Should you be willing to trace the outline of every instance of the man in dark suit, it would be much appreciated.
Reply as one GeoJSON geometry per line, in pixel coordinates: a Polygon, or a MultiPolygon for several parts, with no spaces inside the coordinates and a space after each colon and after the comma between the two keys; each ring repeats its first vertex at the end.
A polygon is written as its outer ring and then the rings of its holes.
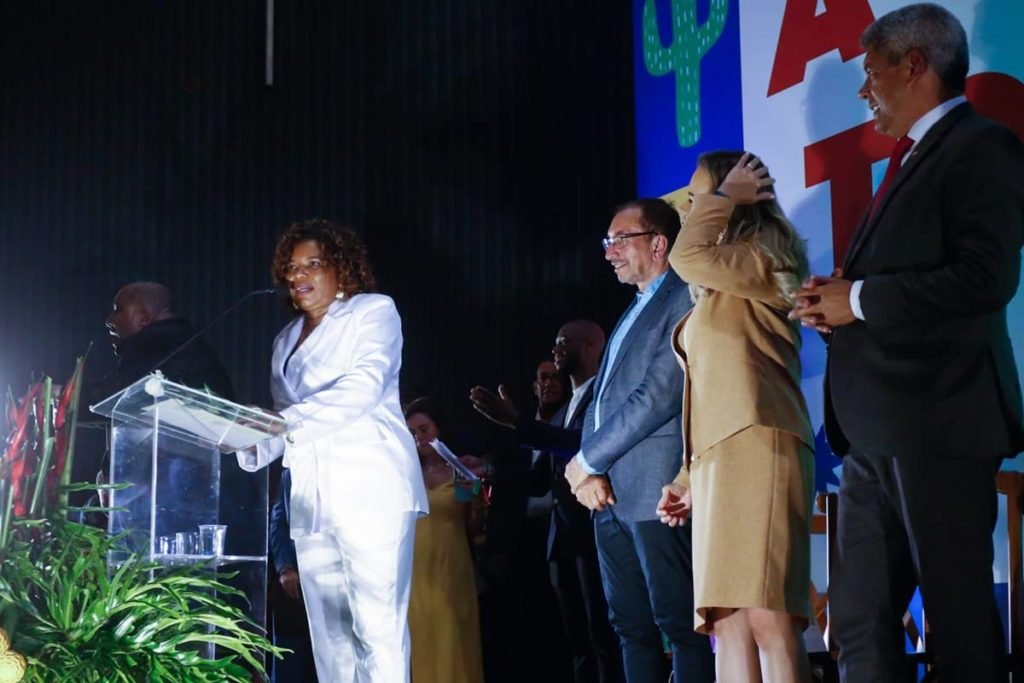
{"type": "MultiPolygon", "coordinates": [[[[553,500],[548,490],[536,483],[534,471],[543,454],[522,447],[505,432],[500,432],[489,446],[491,464],[472,456],[465,456],[463,460],[481,476],[488,476],[492,483],[486,539],[477,565],[486,589],[481,597],[481,617],[484,653],[485,677],[488,681],[564,681],[569,677],[570,663],[559,626],[558,609],[547,571],[547,541],[553,500]]],[[[537,403],[533,418],[543,422],[556,419],[568,399],[568,383],[551,360],[542,360],[536,368],[532,391],[537,403]]]]}
{"type": "Polygon", "coordinates": [[[608,608],[602,590],[590,512],[578,503],[564,478],[565,463],[579,450],[584,417],[593,395],[593,382],[605,344],[604,332],[595,322],[576,319],[563,325],[557,335],[552,353],[557,371],[568,376],[572,386],[572,399],[549,421],[523,418],[500,385],[497,396],[481,386],[470,390],[474,408],[493,421],[513,429],[520,444],[543,452],[533,466],[533,494],[552,493],[553,500],[547,537],[547,558],[551,584],[558,601],[564,633],[573,657],[573,672],[575,683],[618,683],[623,677],[619,647],[607,617],[608,608]]]}
{"type": "MultiPolygon", "coordinates": [[[[522,644],[526,646],[521,653],[525,667],[524,678],[534,681],[564,681],[569,677],[570,662],[560,622],[556,596],[551,585],[547,563],[549,530],[554,501],[550,488],[537,473],[551,470],[551,459],[539,448],[523,449],[528,458],[520,462],[527,465],[523,480],[526,496],[523,509],[522,529],[513,558],[513,567],[522,593],[519,600],[522,644]]],[[[569,397],[569,383],[551,360],[542,360],[537,367],[533,390],[537,405],[533,421],[550,426],[561,420],[569,397]]]]}
{"type": "MultiPolygon", "coordinates": [[[[196,339],[185,345],[195,332],[191,325],[175,311],[173,294],[167,286],[153,282],[139,281],[123,285],[116,294],[105,325],[114,341],[117,366],[113,372],[100,376],[91,373],[87,364],[80,401],[83,406],[94,405],[132,384],[160,365],[160,369],[168,379],[198,389],[208,388],[219,396],[233,401],[234,393],[228,373],[209,345],[203,339],[196,339]],[[179,352],[168,360],[167,356],[180,348],[179,352]]],[[[72,476],[77,482],[98,477],[98,483],[105,483],[107,474],[106,450],[96,429],[81,434],[72,476]]],[[[78,424],[91,427],[102,426],[104,435],[109,428],[108,420],[87,416],[78,424]]],[[[230,477],[243,474],[233,466],[226,468],[222,491],[229,491],[228,480],[232,484],[245,485],[230,477]]],[[[98,526],[107,526],[106,513],[90,516],[89,521],[98,526]]],[[[88,492],[72,493],[72,501],[79,502],[88,492]]],[[[221,508],[228,513],[237,506],[234,500],[221,508]]],[[[105,505],[106,495],[93,494],[105,505]]]]}
{"type": "Polygon", "coordinates": [[[829,589],[834,633],[840,648],[840,667],[844,681],[895,681],[900,675],[904,641],[901,618],[916,584],[921,590],[942,681],[996,681],[1003,636],[993,596],[992,533],[997,513],[994,477],[1001,461],[1024,448],[1021,393],[1006,323],[1006,307],[1018,288],[1024,225],[1024,146],[1010,130],[977,115],[962,95],[969,63],[965,30],[949,12],[932,4],[910,5],[879,18],[863,34],[866,79],[859,93],[872,109],[878,131],[898,139],[890,167],[847,252],[843,268],[831,278],[815,277],[804,284],[792,315],[828,334],[825,425],[832,449],[845,455],[840,492],[837,565],[829,589]]]}
{"type": "Polygon", "coordinates": [[[189,323],[174,310],[174,297],[168,287],[157,282],[132,282],[119,289],[105,324],[114,340],[114,351],[117,355],[117,368],[111,374],[95,378],[87,378],[82,390],[83,405],[92,405],[122,389],[159,366],[166,378],[197,389],[208,388],[219,396],[233,400],[234,392],[227,371],[208,344],[201,339],[196,339],[183,346],[196,332],[189,323]]]}
{"type": "Polygon", "coordinates": [[[268,544],[278,585],[270,588],[270,601],[272,608],[272,636],[274,644],[292,650],[280,660],[272,659],[271,683],[287,683],[291,681],[316,682],[316,676],[307,617],[302,598],[295,547],[290,535],[290,500],[291,478],[290,469],[282,468],[277,494],[270,511],[270,520],[268,532],[268,544]]]}
{"type": "Polygon", "coordinates": [[[661,199],[640,199],[627,203],[615,214],[604,240],[605,258],[612,265],[620,282],[637,287],[638,293],[612,333],[594,384],[594,398],[586,413],[580,452],[567,464],[565,476],[578,500],[593,510],[596,540],[605,595],[610,608],[611,622],[620,639],[626,679],[631,683],[663,683],[666,677],[662,632],[671,645],[675,683],[704,682],[713,680],[713,661],[708,637],[694,633],[690,527],[670,527],[660,524],[656,513],[661,481],[673,478],[682,464],[681,405],[684,377],[671,349],[671,330],[691,306],[686,286],[669,268],[667,254],[680,228],[678,213],[661,199]]]}

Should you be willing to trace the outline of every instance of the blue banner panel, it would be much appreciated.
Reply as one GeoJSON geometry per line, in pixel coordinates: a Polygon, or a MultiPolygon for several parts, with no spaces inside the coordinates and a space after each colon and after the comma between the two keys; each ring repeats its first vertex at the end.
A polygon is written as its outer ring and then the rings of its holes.
{"type": "Polygon", "coordinates": [[[660,196],[687,184],[698,156],[709,149],[742,149],[743,137],[739,16],[738,0],[633,0],[633,14],[638,196],[660,196]]]}

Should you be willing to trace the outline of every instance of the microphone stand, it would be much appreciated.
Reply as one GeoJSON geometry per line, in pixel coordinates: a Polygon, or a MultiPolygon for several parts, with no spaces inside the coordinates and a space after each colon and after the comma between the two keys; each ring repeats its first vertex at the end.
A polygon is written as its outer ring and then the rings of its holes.
{"type": "Polygon", "coordinates": [[[166,363],[173,358],[186,347],[208,331],[217,323],[239,307],[243,303],[255,296],[278,293],[281,288],[267,288],[256,290],[249,292],[228,308],[214,318],[192,336],[153,366],[147,374],[153,373],[166,363]]]}

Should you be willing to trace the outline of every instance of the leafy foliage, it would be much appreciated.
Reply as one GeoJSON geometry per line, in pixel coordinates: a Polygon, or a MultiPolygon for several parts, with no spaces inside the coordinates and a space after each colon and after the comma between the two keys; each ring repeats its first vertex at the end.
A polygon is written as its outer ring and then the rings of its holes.
{"type": "Polygon", "coordinates": [[[255,624],[241,611],[221,598],[241,594],[196,567],[169,568],[134,556],[108,572],[107,556],[119,539],[97,529],[58,518],[34,522],[19,522],[4,553],[0,578],[0,607],[7,630],[14,634],[13,648],[27,656],[30,669],[24,681],[102,683],[113,681],[228,681],[249,682],[251,673],[240,663],[245,661],[254,671],[262,671],[262,663],[254,654],[260,651],[279,652],[258,632],[255,624]],[[211,642],[229,654],[215,660],[201,658],[197,646],[211,642]]]}
{"type": "Polygon", "coordinates": [[[7,399],[8,436],[0,466],[0,624],[12,638],[11,649],[24,655],[29,664],[23,682],[40,683],[228,682],[249,683],[253,672],[263,674],[262,652],[280,656],[282,652],[261,635],[261,627],[228,600],[244,600],[244,594],[220,580],[207,565],[166,567],[134,553],[118,566],[109,565],[110,550],[120,550],[121,537],[68,520],[67,492],[94,485],[68,484],[82,365],[81,360],[73,376],[55,401],[49,378],[31,387],[20,404],[7,399]],[[220,658],[206,659],[200,655],[201,646],[216,645],[220,658]]]}

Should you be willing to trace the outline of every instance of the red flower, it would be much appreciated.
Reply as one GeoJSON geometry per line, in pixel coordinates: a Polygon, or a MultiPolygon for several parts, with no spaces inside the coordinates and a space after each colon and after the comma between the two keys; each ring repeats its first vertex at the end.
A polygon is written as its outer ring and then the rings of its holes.
{"type": "Polygon", "coordinates": [[[80,382],[84,366],[84,360],[80,360],[72,376],[64,387],[58,403],[54,423],[55,433],[55,440],[52,466],[47,476],[47,490],[48,500],[52,502],[56,500],[58,489],[69,454],[68,452],[74,423],[73,417],[78,410],[76,389],[80,382]]]}
{"type": "Polygon", "coordinates": [[[24,516],[27,512],[26,496],[29,488],[27,480],[31,477],[34,461],[38,456],[37,449],[39,444],[30,442],[28,429],[37,427],[38,411],[41,403],[42,383],[37,383],[30,388],[22,403],[15,412],[15,431],[10,440],[4,457],[10,467],[11,489],[11,497],[14,504],[14,513],[18,516],[24,516]]]}

